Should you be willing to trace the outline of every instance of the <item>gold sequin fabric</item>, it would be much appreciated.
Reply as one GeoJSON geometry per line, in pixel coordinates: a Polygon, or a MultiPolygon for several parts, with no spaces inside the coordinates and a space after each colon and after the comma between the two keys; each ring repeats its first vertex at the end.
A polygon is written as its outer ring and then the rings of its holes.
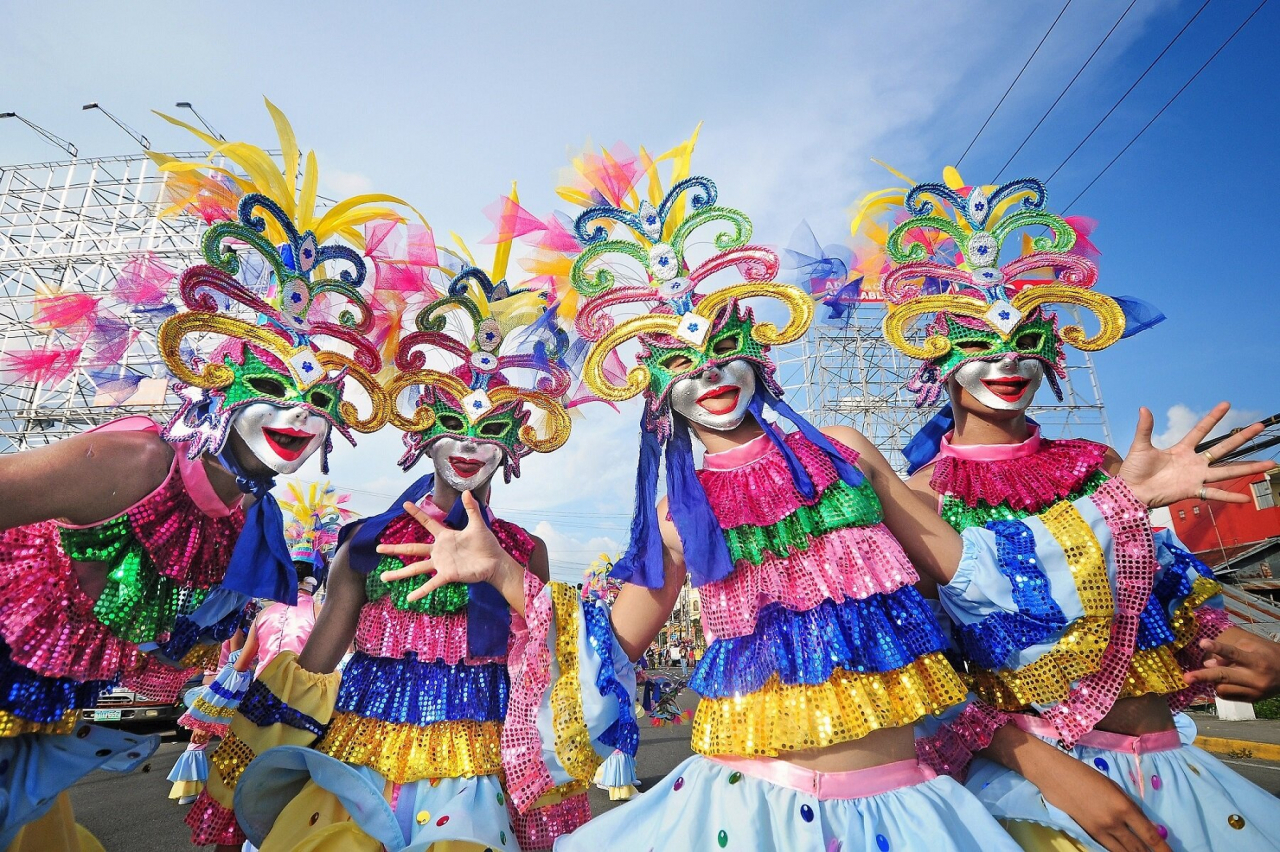
{"type": "Polygon", "coordinates": [[[341,712],[335,714],[325,736],[316,746],[317,750],[346,763],[370,767],[394,783],[402,784],[435,777],[458,777],[494,774],[501,771],[501,722],[449,721],[427,725],[397,724],[341,712]]]}
{"type": "Polygon", "coordinates": [[[215,706],[202,696],[195,699],[191,708],[211,717],[230,720],[234,715],[238,705],[226,706],[215,706]]]}
{"type": "Polygon", "coordinates": [[[49,722],[41,723],[21,718],[6,711],[0,710],[0,738],[16,737],[25,734],[43,734],[66,735],[72,733],[76,725],[79,711],[74,708],[65,712],[61,719],[55,722],[49,722]]]}
{"type": "Polygon", "coordinates": [[[565,583],[552,583],[550,587],[555,623],[557,629],[555,653],[560,672],[551,689],[550,704],[554,721],[554,748],[561,765],[577,780],[590,779],[601,762],[591,743],[591,737],[586,725],[580,690],[578,649],[579,625],[577,614],[579,603],[576,590],[565,583]]]}
{"type": "Polygon", "coordinates": [[[789,750],[819,748],[858,739],[878,729],[910,725],[926,715],[935,714],[964,701],[966,689],[957,674],[941,653],[930,653],[897,670],[880,673],[859,673],[837,668],[827,683],[815,685],[785,685],[774,674],[762,689],[750,694],[720,699],[702,699],[693,720],[692,749],[702,755],[773,756],[789,750]]]}
{"type": "Polygon", "coordinates": [[[192,668],[207,671],[218,668],[221,650],[221,645],[215,644],[199,644],[192,648],[183,658],[180,662],[179,668],[186,669],[192,668]]]}
{"type": "Polygon", "coordinates": [[[235,733],[229,733],[214,751],[210,757],[211,762],[221,779],[223,785],[229,790],[234,789],[240,774],[256,756],[254,750],[237,737],[235,733]]]}
{"type": "Polygon", "coordinates": [[[1166,645],[1154,648],[1137,650],[1131,659],[1120,694],[1122,698],[1135,697],[1148,694],[1168,695],[1185,689],[1187,685],[1182,677],[1183,671],[1182,666],[1178,663],[1170,646],[1166,645]]]}

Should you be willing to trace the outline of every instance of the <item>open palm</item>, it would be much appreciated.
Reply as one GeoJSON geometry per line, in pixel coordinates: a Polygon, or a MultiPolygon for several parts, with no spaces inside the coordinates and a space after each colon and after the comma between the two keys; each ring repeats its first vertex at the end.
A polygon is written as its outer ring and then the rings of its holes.
{"type": "Polygon", "coordinates": [[[454,582],[475,583],[489,581],[509,557],[484,521],[480,506],[469,491],[461,496],[468,519],[467,527],[459,531],[449,528],[412,503],[404,503],[404,510],[433,535],[433,543],[410,543],[394,545],[379,545],[378,553],[397,556],[405,560],[406,567],[383,573],[382,580],[388,582],[428,573],[433,575],[429,581],[408,595],[408,601],[419,600],[441,586],[454,582]]]}
{"type": "MultiPolygon", "coordinates": [[[[1217,425],[1230,409],[1229,403],[1223,402],[1214,407],[1180,442],[1167,449],[1156,448],[1150,443],[1155,419],[1146,407],[1141,408],[1134,440],[1118,473],[1138,498],[1149,507],[1155,508],[1193,497],[1222,502],[1247,502],[1249,496],[1206,486],[1210,483],[1263,472],[1273,467],[1270,461],[1242,462],[1212,465],[1212,458],[1203,453],[1197,453],[1195,448],[1217,425]]],[[[1212,449],[1212,455],[1220,457],[1237,449],[1262,431],[1262,424],[1253,424],[1219,443],[1212,449]]]]}

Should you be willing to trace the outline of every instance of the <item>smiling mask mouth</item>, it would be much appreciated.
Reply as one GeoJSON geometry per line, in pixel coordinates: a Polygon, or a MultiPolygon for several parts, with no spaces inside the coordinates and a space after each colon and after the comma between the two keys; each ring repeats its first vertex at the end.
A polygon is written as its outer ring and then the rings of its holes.
{"type": "Polygon", "coordinates": [[[280,429],[268,427],[263,427],[263,434],[268,444],[277,455],[286,461],[293,461],[299,458],[305,451],[315,434],[295,429],[280,429]]]}
{"type": "Polygon", "coordinates": [[[485,468],[485,462],[481,460],[467,457],[455,456],[450,456],[448,459],[450,466],[457,475],[465,479],[469,479],[480,473],[485,468]]]}
{"type": "Polygon", "coordinates": [[[982,379],[982,383],[991,393],[1008,402],[1015,402],[1021,399],[1031,384],[1030,380],[1022,377],[1009,377],[996,379],[982,379]]]}
{"type": "Polygon", "coordinates": [[[696,401],[699,406],[713,415],[722,415],[733,411],[737,405],[741,392],[741,388],[735,385],[726,385],[715,388],[700,396],[696,401]]]}

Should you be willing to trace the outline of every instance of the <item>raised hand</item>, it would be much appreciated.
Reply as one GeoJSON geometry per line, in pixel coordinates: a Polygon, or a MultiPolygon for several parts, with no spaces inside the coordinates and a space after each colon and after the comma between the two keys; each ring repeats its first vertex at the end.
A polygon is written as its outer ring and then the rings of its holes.
{"type": "Polygon", "coordinates": [[[462,530],[454,530],[439,522],[413,503],[404,503],[404,510],[433,535],[434,540],[432,544],[414,543],[378,546],[377,553],[401,557],[408,563],[404,568],[385,572],[381,576],[384,582],[425,574],[433,574],[430,580],[408,595],[408,601],[419,600],[443,585],[454,582],[472,583],[492,581],[496,575],[514,565],[516,570],[523,570],[503,549],[484,521],[479,504],[469,491],[462,494],[463,505],[468,517],[467,527],[462,530]]]}
{"type": "Polygon", "coordinates": [[[1280,645],[1238,628],[1232,628],[1220,635],[1217,640],[1201,639],[1200,646],[1205,652],[1204,667],[1184,674],[1184,679],[1189,683],[1209,683],[1214,685],[1216,694],[1223,699],[1254,702],[1280,694],[1280,645]]]}
{"type": "Polygon", "coordinates": [[[1227,438],[1205,453],[1197,453],[1194,448],[1205,438],[1230,410],[1230,403],[1221,402],[1182,439],[1170,449],[1160,450],[1150,443],[1155,419],[1146,407],[1141,408],[1135,437],[1118,473],[1138,498],[1149,507],[1154,508],[1191,498],[1224,502],[1248,502],[1248,495],[1208,487],[1208,483],[1265,472],[1274,465],[1269,461],[1239,462],[1211,466],[1215,458],[1229,454],[1259,434],[1264,426],[1256,423],[1227,438]]]}

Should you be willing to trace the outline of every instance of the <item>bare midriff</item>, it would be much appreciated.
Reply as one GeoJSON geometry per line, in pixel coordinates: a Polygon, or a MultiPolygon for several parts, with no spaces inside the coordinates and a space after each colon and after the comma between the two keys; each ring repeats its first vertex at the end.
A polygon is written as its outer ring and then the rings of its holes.
{"type": "Polygon", "coordinates": [[[1175,729],[1173,717],[1165,696],[1153,694],[1117,700],[1109,712],[1094,726],[1098,730],[1131,736],[1161,732],[1175,729]]]}
{"type": "Polygon", "coordinates": [[[841,772],[857,770],[915,758],[914,732],[909,726],[877,730],[859,739],[822,748],[782,752],[777,759],[811,770],[822,772],[841,772]]]}

